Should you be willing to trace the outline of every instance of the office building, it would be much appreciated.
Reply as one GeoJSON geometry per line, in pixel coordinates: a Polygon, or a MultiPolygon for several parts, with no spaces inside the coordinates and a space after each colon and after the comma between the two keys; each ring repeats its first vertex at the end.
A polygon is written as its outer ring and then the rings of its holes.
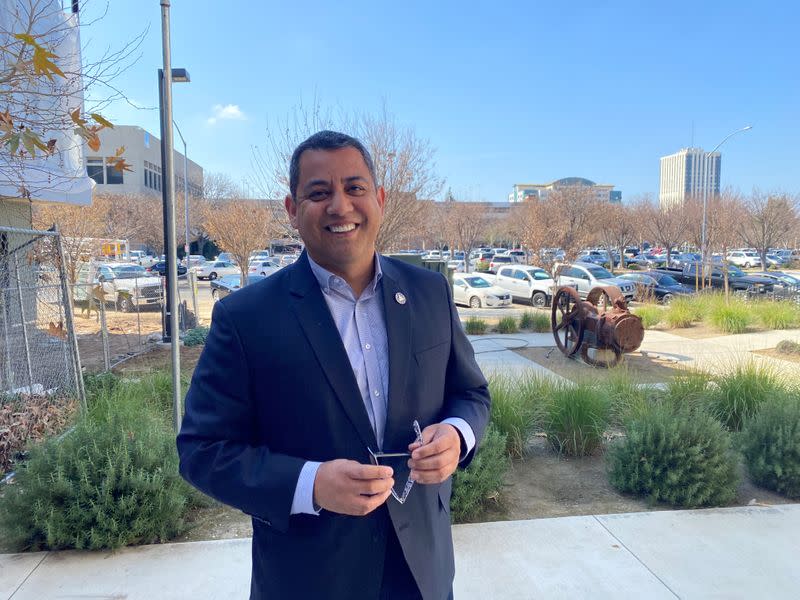
{"type": "MultiPolygon", "coordinates": [[[[112,129],[104,129],[99,134],[101,142],[100,152],[95,153],[87,148],[87,173],[97,184],[94,193],[143,195],[147,194],[160,195],[162,187],[161,168],[161,147],[159,139],[140,127],[134,126],[117,125],[112,129]],[[106,158],[115,155],[116,149],[124,147],[124,159],[132,167],[132,172],[122,172],[115,170],[113,166],[107,163],[106,158]]],[[[189,184],[189,195],[201,196],[203,189],[203,168],[192,160],[188,160],[189,184]]],[[[174,154],[175,182],[176,194],[182,197],[184,186],[184,155],[175,149],[174,154]]]]}
{"type": "Polygon", "coordinates": [[[599,184],[587,179],[578,177],[568,177],[544,184],[515,184],[508,198],[509,203],[519,203],[533,198],[538,199],[546,199],[551,192],[578,188],[587,190],[599,201],[614,203],[622,203],[622,191],[614,190],[614,186],[609,184],[599,184]]]}
{"type": "Polygon", "coordinates": [[[720,189],[721,156],[718,151],[708,155],[701,148],[685,148],[671,155],[660,158],[660,174],[659,203],[662,209],[682,205],[687,199],[692,197],[701,198],[706,194],[711,195],[719,194],[720,189]]]}

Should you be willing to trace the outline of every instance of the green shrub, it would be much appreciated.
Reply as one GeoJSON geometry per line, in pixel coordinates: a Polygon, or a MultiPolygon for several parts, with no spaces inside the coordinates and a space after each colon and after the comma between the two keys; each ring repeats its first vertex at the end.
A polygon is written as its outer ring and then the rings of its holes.
{"type": "Polygon", "coordinates": [[[475,272],[484,272],[484,273],[489,271],[489,266],[490,266],[488,262],[479,261],[478,263],[477,261],[475,268],[475,272]]]}
{"type": "Polygon", "coordinates": [[[474,335],[481,335],[485,333],[486,329],[486,322],[482,319],[475,317],[469,317],[465,324],[465,330],[467,334],[474,335]]]}
{"type": "Polygon", "coordinates": [[[505,452],[506,443],[505,436],[490,424],[471,464],[464,470],[460,469],[455,472],[453,478],[453,490],[450,503],[452,520],[457,523],[474,519],[484,511],[488,504],[498,498],[503,482],[503,478],[510,464],[510,460],[505,452]]]}
{"type": "Polygon", "coordinates": [[[756,318],[765,328],[775,330],[789,329],[795,326],[800,320],[800,312],[797,305],[789,302],[775,301],[763,301],[756,303],[753,307],[756,318]]]}
{"type": "Polygon", "coordinates": [[[519,329],[529,329],[535,332],[551,332],[551,320],[548,314],[536,311],[525,311],[520,318],[519,323],[519,329]]]}
{"type": "Polygon", "coordinates": [[[539,387],[536,382],[543,378],[525,378],[519,379],[501,375],[491,375],[489,379],[489,388],[492,400],[491,413],[491,421],[497,430],[505,436],[506,442],[506,451],[510,456],[519,457],[523,454],[527,441],[537,424],[538,419],[537,406],[537,400],[542,398],[541,394],[534,391],[539,387]]]}
{"type": "Polygon", "coordinates": [[[696,308],[692,303],[691,299],[682,297],[675,297],[672,301],[666,311],[664,319],[670,328],[683,328],[688,327],[696,320],[697,314],[696,308]]]}
{"type": "Polygon", "coordinates": [[[637,271],[642,270],[642,268],[639,264],[635,263],[630,263],[627,267],[628,270],[633,271],[637,271]]]}
{"type": "Polygon", "coordinates": [[[497,331],[504,334],[509,333],[516,333],[518,330],[517,321],[512,317],[504,317],[499,320],[497,327],[497,331]]]}
{"type": "Polygon", "coordinates": [[[752,315],[749,306],[735,299],[727,303],[720,303],[713,306],[708,316],[710,324],[721,331],[727,333],[736,334],[743,333],[752,322],[752,315]]]}
{"type": "Polygon", "coordinates": [[[551,444],[558,452],[573,456],[583,456],[591,454],[601,445],[609,414],[609,402],[607,394],[603,389],[590,383],[569,384],[565,383],[555,387],[547,404],[544,422],[544,429],[551,444]]]}
{"type": "Polygon", "coordinates": [[[197,327],[188,331],[187,331],[183,339],[183,344],[188,347],[200,345],[204,345],[210,330],[208,327],[197,327]]]}
{"type": "Polygon", "coordinates": [[[742,453],[750,476],[756,484],[794,499],[800,498],[800,396],[791,398],[776,398],[766,402],[756,416],[745,421],[740,440],[742,453]]]}
{"type": "Polygon", "coordinates": [[[765,400],[773,396],[785,393],[787,386],[782,377],[771,367],[767,365],[750,361],[733,367],[723,374],[715,378],[716,386],[709,395],[711,411],[725,426],[732,430],[739,431],[744,420],[754,415],[765,400]]]}
{"type": "Polygon", "coordinates": [[[9,545],[18,550],[59,549],[65,548],[96,549],[165,541],[186,530],[185,513],[190,506],[200,504],[202,496],[190,488],[179,476],[173,433],[161,410],[155,408],[162,401],[153,398],[149,403],[141,403],[142,392],[131,392],[134,385],[123,381],[111,385],[113,393],[95,392],[89,399],[89,410],[81,416],[72,430],[60,438],[52,438],[31,450],[29,459],[18,469],[15,484],[9,485],[0,501],[0,522],[9,545]]]}
{"type": "Polygon", "coordinates": [[[645,497],[652,503],[662,502],[681,507],[714,506],[727,504],[735,498],[737,481],[737,464],[729,436],[717,421],[706,413],[675,412],[662,407],[652,410],[629,424],[626,437],[612,447],[609,453],[609,481],[620,492],[645,497]]]}
{"type": "Polygon", "coordinates": [[[642,324],[645,329],[651,329],[661,322],[663,315],[663,311],[657,306],[650,304],[645,304],[634,309],[632,312],[641,318],[642,324]]]}
{"type": "Polygon", "coordinates": [[[800,354],[800,343],[790,340],[782,340],[777,344],[776,349],[778,353],[784,354],[788,354],[793,355],[800,354]]]}

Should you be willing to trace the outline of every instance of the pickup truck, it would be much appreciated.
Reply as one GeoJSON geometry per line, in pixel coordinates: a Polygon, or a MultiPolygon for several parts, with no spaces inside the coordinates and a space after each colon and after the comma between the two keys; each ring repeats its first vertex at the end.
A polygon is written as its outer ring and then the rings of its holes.
{"type": "Polygon", "coordinates": [[[138,307],[161,304],[162,293],[160,277],[150,276],[141,265],[118,263],[84,263],[78,270],[76,283],[73,287],[74,291],[74,299],[79,302],[86,302],[92,298],[99,299],[99,292],[101,289],[104,303],[113,303],[117,309],[126,312],[133,312],[138,307]]]}
{"type": "MultiPolygon", "coordinates": [[[[728,274],[729,288],[735,292],[745,292],[761,294],[773,293],[774,283],[766,277],[745,274],[741,269],[733,265],[728,265],[728,274]]],[[[680,268],[672,268],[656,269],[655,271],[670,275],[679,282],[688,285],[694,286],[698,276],[698,263],[689,263],[680,268]]],[[[712,288],[724,289],[724,274],[722,268],[717,265],[707,267],[705,275],[706,283],[710,282],[712,288]]]]}

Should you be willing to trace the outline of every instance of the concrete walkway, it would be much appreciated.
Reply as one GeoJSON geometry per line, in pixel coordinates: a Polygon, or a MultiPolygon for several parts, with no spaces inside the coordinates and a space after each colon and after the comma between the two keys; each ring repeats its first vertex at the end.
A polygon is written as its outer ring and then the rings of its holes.
{"type": "MultiPolygon", "coordinates": [[[[460,600],[590,598],[594,600],[626,598],[681,599],[796,599],[800,593],[800,570],[795,562],[800,551],[800,504],[791,505],[556,518],[453,526],[456,558],[455,597],[460,600]]],[[[77,551],[0,555],[0,600],[100,599],[111,600],[216,600],[248,598],[250,567],[250,539],[141,546],[113,552],[81,552],[77,551]]]]}

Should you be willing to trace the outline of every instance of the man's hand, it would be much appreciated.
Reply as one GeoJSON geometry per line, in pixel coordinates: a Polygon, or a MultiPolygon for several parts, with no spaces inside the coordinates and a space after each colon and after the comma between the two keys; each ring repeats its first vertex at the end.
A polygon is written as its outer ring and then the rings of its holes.
{"type": "Polygon", "coordinates": [[[393,471],[390,467],[366,465],[350,460],[338,459],[322,463],[317,471],[314,485],[313,498],[316,505],[332,512],[355,516],[363,516],[371,512],[384,503],[388,497],[394,484],[393,471]]]}
{"type": "Polygon", "coordinates": [[[411,478],[418,483],[427,484],[442,483],[457,469],[461,451],[461,439],[457,430],[453,425],[442,423],[427,426],[422,432],[423,444],[413,443],[409,445],[409,451],[413,454],[409,463],[411,470],[411,478]]]}

